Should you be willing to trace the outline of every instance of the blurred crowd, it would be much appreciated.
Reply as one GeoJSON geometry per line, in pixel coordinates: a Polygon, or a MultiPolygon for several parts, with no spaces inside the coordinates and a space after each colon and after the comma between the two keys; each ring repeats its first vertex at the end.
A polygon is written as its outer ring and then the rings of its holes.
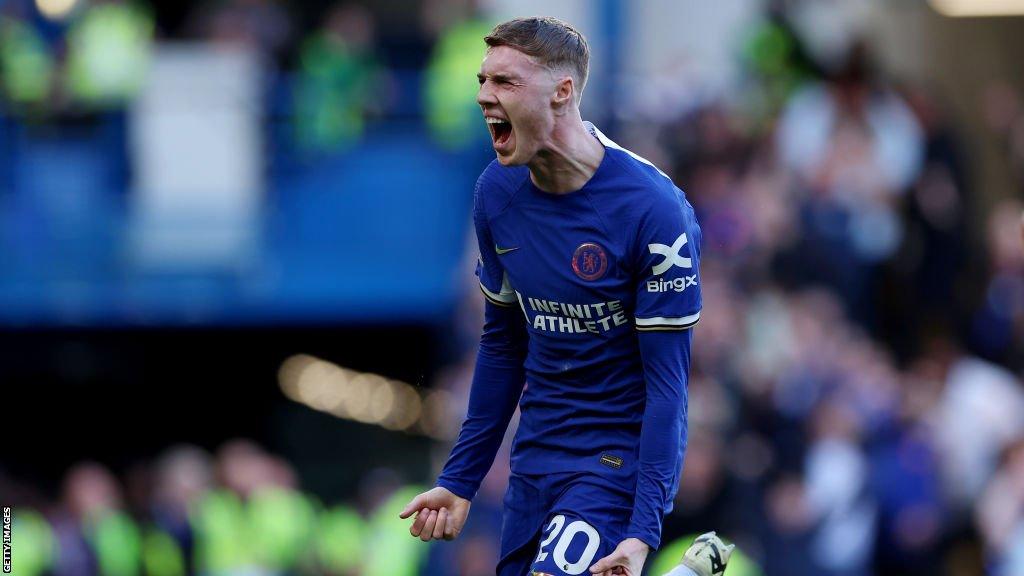
{"type": "MultiPolygon", "coordinates": [[[[1020,463],[1024,434],[1024,331],[1024,250],[1021,203],[1000,199],[985,213],[972,198],[962,144],[936,91],[893,81],[876,70],[864,42],[854,42],[833,66],[821,66],[800,52],[800,38],[777,19],[752,35],[752,43],[782,35],[789,54],[773,62],[747,61],[751,81],[763,94],[783,96],[757,105],[700,104],[667,125],[655,126],[661,144],[650,151],[670,167],[697,209],[706,239],[702,272],[705,312],[696,332],[690,404],[690,445],[675,509],[665,529],[678,534],[713,526],[732,536],[773,575],[964,574],[1024,574],[1024,477],[1020,463]]],[[[1011,133],[1020,128],[1019,94],[1005,93],[1007,117],[992,124],[1011,133]]]]}
{"type": "Polygon", "coordinates": [[[75,118],[123,108],[138,91],[144,79],[148,52],[154,36],[154,22],[147,10],[124,0],[99,0],[91,2],[33,2],[25,0],[13,0],[0,3],[0,86],[3,96],[0,116],[13,115],[34,123],[53,117],[75,118]]]}
{"type": "Polygon", "coordinates": [[[5,0],[0,3],[0,119],[31,126],[54,125],[65,128],[123,113],[131,107],[162,44],[187,42],[206,49],[249,53],[261,62],[266,78],[268,126],[281,132],[274,144],[302,157],[347,151],[364,135],[368,120],[422,117],[438,145],[462,147],[486,134],[468,108],[474,106],[475,76],[465,74],[479,65],[480,40],[492,26],[480,16],[475,0],[427,0],[416,3],[418,14],[389,14],[389,28],[381,32],[376,9],[364,2],[345,1],[305,6],[269,0],[228,0],[185,3],[175,9],[138,0],[5,0]]]}
{"type": "MultiPolygon", "coordinates": [[[[705,307],[694,341],[688,449],[679,492],[664,529],[666,549],[689,534],[714,529],[737,544],[749,561],[730,567],[730,575],[813,576],[1024,574],[1024,251],[1020,189],[1024,189],[1024,98],[1009,84],[990,85],[983,104],[987,129],[996,134],[1018,182],[1018,196],[983,203],[974,198],[963,142],[939,91],[888,77],[875,66],[867,42],[854,42],[829,63],[814,56],[781,12],[770,12],[746,37],[741,54],[745,89],[734,94],[690,99],[654,109],[635,107],[605,120],[618,141],[670,173],[696,208],[705,238],[702,278],[705,307]]],[[[59,503],[15,485],[15,574],[418,574],[471,576],[490,573],[496,556],[507,454],[501,457],[478,496],[465,534],[456,542],[420,546],[396,515],[412,489],[386,470],[368,473],[363,491],[346,504],[324,504],[302,491],[289,464],[249,443],[235,441],[212,456],[195,447],[177,447],[120,481],[98,463],[84,463],[67,472],[59,503]]],[[[212,41],[252,45],[295,75],[288,101],[296,142],[309,149],[335,151],[355,145],[373,118],[416,105],[440,146],[475,146],[479,120],[473,97],[482,36],[488,28],[467,3],[446,13],[437,2],[424,2],[424,28],[408,54],[429,46],[414,98],[396,67],[383,56],[371,13],[356,3],[333,6],[301,43],[282,8],[268,0],[228,0],[195,16],[189,30],[212,41]]],[[[0,61],[6,98],[27,108],[66,99],[53,94],[125,94],[129,81],[95,72],[83,77],[110,80],[103,87],[77,88],[75,68],[108,60],[87,55],[90,40],[118,52],[153,38],[152,22],[120,1],[94,2],[67,26],[80,29],[94,9],[110,11],[93,25],[126,27],[119,38],[86,31],[47,36],[8,3],[0,4],[0,61]],[[47,79],[18,71],[32,63],[52,71],[47,79]],[[66,43],[56,53],[43,49],[59,35],[66,43]],[[46,53],[60,55],[52,64],[39,64],[46,53]]],[[[483,302],[468,283],[465,308],[453,332],[463,351],[436,382],[464,399],[449,415],[457,427],[467,396],[483,302]]],[[[668,553],[651,561],[653,575],[677,560],[668,553]]],[[[442,463],[448,446],[438,446],[436,462],[442,463]]]]}
{"type": "Polygon", "coordinates": [[[154,460],[133,464],[120,479],[101,463],[85,461],[69,469],[61,484],[58,500],[52,501],[37,488],[0,476],[0,491],[6,503],[13,503],[12,551],[14,575],[31,576],[40,574],[126,576],[136,575],[249,574],[415,575],[426,547],[418,547],[403,524],[396,522],[399,511],[418,491],[416,486],[402,486],[394,472],[383,470],[367,473],[355,497],[344,503],[325,505],[314,496],[300,490],[296,471],[283,459],[244,439],[226,442],[213,455],[195,446],[174,446],[154,460]]]}

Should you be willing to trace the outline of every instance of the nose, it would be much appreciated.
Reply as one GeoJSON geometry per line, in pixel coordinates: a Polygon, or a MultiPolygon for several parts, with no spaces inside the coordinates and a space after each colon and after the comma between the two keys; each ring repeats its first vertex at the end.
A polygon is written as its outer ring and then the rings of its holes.
{"type": "Polygon", "coordinates": [[[485,80],[479,87],[477,95],[477,102],[482,108],[486,108],[489,105],[493,105],[497,103],[491,86],[492,86],[491,82],[485,80]]]}

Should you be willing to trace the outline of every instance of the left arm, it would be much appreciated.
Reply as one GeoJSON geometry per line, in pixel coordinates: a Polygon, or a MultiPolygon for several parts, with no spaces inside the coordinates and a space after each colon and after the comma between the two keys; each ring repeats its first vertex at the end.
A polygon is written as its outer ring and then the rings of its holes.
{"type": "Polygon", "coordinates": [[[702,305],[699,268],[701,232],[691,207],[677,188],[670,194],[663,188],[642,219],[637,232],[638,245],[633,248],[636,267],[636,300],[635,323],[643,368],[646,401],[642,421],[639,449],[637,482],[633,509],[626,535],[615,551],[591,568],[594,573],[608,572],[613,566],[625,567],[627,574],[639,574],[648,552],[660,545],[662,520],[675,494],[686,444],[687,394],[693,326],[699,321],[702,305]]]}
{"type": "Polygon", "coordinates": [[[640,332],[639,338],[646,388],[646,404],[643,416],[640,443],[638,476],[632,516],[625,537],[613,553],[599,561],[590,569],[593,574],[612,574],[611,570],[616,566],[627,567],[626,575],[638,576],[650,550],[657,549],[660,543],[663,514],[669,502],[673,498],[686,444],[687,387],[692,331],[688,329],[640,332]]]}
{"type": "Polygon", "coordinates": [[[639,338],[646,388],[646,404],[643,416],[640,443],[638,476],[633,513],[626,537],[639,539],[655,550],[659,546],[663,514],[674,494],[686,444],[687,390],[692,330],[684,330],[639,332],[639,338]]]}
{"type": "Polygon", "coordinates": [[[626,537],[639,539],[655,550],[660,544],[662,520],[671,503],[676,491],[686,445],[687,395],[693,327],[700,319],[702,300],[699,265],[702,236],[693,210],[678,189],[673,189],[674,194],[661,194],[641,223],[638,235],[641,244],[636,247],[637,276],[635,321],[643,368],[646,402],[642,419],[636,492],[633,511],[626,537]]]}

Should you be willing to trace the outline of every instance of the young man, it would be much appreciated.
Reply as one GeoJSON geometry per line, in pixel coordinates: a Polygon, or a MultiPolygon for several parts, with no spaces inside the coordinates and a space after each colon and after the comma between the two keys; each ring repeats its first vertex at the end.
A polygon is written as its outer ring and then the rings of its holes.
{"type": "Polygon", "coordinates": [[[488,49],[480,70],[478,98],[497,156],[476,182],[474,217],[480,252],[477,274],[488,304],[467,416],[458,440],[435,488],[414,498],[401,516],[417,515],[410,532],[423,540],[456,538],[465,522],[471,501],[494,458],[518,400],[521,418],[512,453],[510,485],[506,497],[498,575],[606,573],[639,575],[649,551],[660,544],[662,516],[671,508],[685,447],[687,388],[692,332],[702,312],[699,264],[701,233],[692,208],[670,179],[647,161],[623,149],[580,118],[579,103],[588,75],[589,49],[585,38],[570,25],[553,18],[524,18],[500,24],[485,39],[488,49]]]}

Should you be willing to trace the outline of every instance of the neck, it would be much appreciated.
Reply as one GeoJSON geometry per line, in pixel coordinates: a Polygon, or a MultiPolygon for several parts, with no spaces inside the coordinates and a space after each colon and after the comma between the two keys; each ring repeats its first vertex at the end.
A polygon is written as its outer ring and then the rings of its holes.
{"type": "Polygon", "coordinates": [[[533,183],[542,190],[549,193],[562,194],[578,190],[586,184],[597,170],[605,153],[605,147],[588,131],[578,113],[567,118],[565,122],[556,123],[546,144],[528,164],[533,183]]]}

